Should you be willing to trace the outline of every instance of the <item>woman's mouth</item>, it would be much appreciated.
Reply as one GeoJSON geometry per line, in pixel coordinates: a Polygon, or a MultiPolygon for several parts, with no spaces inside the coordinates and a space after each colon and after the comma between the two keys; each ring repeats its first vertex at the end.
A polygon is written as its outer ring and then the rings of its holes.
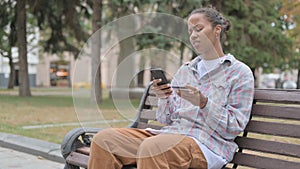
{"type": "Polygon", "coordinates": [[[200,42],[199,41],[195,41],[193,42],[192,43],[192,44],[195,48],[197,45],[197,48],[200,44],[200,42]]]}

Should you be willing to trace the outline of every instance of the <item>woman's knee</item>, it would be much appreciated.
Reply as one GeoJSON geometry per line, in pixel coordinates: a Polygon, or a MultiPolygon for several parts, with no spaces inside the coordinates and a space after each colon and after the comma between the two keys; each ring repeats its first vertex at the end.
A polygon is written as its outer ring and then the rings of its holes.
{"type": "Polygon", "coordinates": [[[142,158],[147,157],[151,157],[162,154],[166,152],[170,153],[178,151],[183,151],[180,149],[186,149],[187,146],[188,148],[187,139],[188,141],[187,137],[179,135],[166,134],[162,134],[151,138],[149,138],[143,141],[138,150],[138,155],[142,158]]]}
{"type": "Polygon", "coordinates": [[[166,135],[157,135],[157,136],[149,138],[144,140],[139,147],[138,152],[138,154],[140,158],[151,157],[159,155],[169,150],[175,144],[170,144],[173,140],[169,137],[166,135]]]}
{"type": "Polygon", "coordinates": [[[160,154],[161,153],[157,153],[159,149],[158,147],[158,143],[154,141],[151,139],[145,139],[140,145],[138,149],[138,153],[137,153],[139,158],[143,158],[150,157],[160,154]]]}
{"type": "Polygon", "coordinates": [[[116,132],[114,128],[106,128],[108,129],[104,129],[100,131],[93,136],[93,141],[96,142],[102,142],[102,141],[107,139],[113,136],[115,134],[111,134],[115,132],[116,132]]]}

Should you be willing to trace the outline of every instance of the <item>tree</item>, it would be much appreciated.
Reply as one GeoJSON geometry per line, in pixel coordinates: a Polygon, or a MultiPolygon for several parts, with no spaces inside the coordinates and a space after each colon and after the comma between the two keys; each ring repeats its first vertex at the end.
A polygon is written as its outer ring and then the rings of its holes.
{"type": "MultiPolygon", "coordinates": [[[[134,66],[134,62],[127,62],[126,66],[128,69],[126,72],[120,63],[128,56],[135,51],[135,44],[134,37],[129,37],[125,39],[121,39],[122,35],[124,35],[124,34],[123,30],[127,30],[131,28],[132,27],[131,23],[126,22],[121,25],[116,25],[115,32],[118,39],[119,39],[119,44],[118,44],[120,51],[119,49],[118,62],[118,66],[116,78],[116,87],[121,88],[127,88],[129,79],[130,76],[133,71],[134,66]]],[[[106,17],[103,21],[103,23],[109,22],[113,20],[129,14],[135,13],[134,10],[137,7],[141,5],[140,1],[136,0],[126,0],[128,1],[123,0],[119,1],[118,0],[108,1],[106,8],[107,7],[105,11],[106,15],[106,17]]],[[[121,24],[118,21],[117,24],[121,24]]]]}
{"type": "Polygon", "coordinates": [[[26,24],[26,2],[22,0],[18,0],[16,5],[17,7],[17,23],[16,21],[17,27],[17,41],[18,45],[19,63],[19,68],[20,66],[19,73],[19,96],[31,96],[31,94],[29,84],[28,68],[27,57],[27,53],[26,24]]]}
{"type": "Polygon", "coordinates": [[[254,70],[259,67],[264,67],[264,70],[270,71],[282,64],[287,57],[291,57],[292,43],[291,39],[284,34],[282,24],[278,10],[282,2],[278,0],[270,1],[261,1],[253,0],[255,1],[245,0],[228,1],[222,0],[204,0],[206,1],[189,2],[181,1],[183,2],[167,1],[162,2],[157,0],[158,7],[156,11],[173,14],[185,18],[194,9],[203,6],[212,6],[225,15],[232,23],[231,29],[227,35],[227,39],[223,43],[223,47],[226,54],[229,51],[247,64],[254,70]]]}
{"type": "Polygon", "coordinates": [[[8,0],[6,1],[1,1],[0,4],[1,7],[0,12],[2,17],[0,19],[0,28],[1,26],[0,33],[0,52],[1,56],[8,58],[9,60],[10,71],[8,84],[7,88],[11,90],[14,86],[15,80],[15,65],[13,61],[11,48],[16,46],[17,37],[16,36],[16,12],[15,7],[16,9],[15,1],[13,0],[8,0]]]}
{"type": "Polygon", "coordinates": [[[92,24],[94,36],[93,34],[92,39],[92,96],[96,95],[95,96],[95,99],[96,103],[100,104],[102,100],[102,96],[101,81],[102,83],[101,76],[101,57],[100,59],[101,53],[101,33],[102,32],[98,31],[101,27],[102,9],[102,0],[93,0],[93,7],[92,24]]]}
{"type": "Polygon", "coordinates": [[[297,82],[297,89],[299,89],[300,87],[300,44],[300,1],[295,1],[283,0],[281,8],[280,7],[280,12],[283,23],[285,29],[285,33],[294,40],[293,48],[292,48],[294,52],[292,56],[286,60],[285,60],[287,65],[288,63],[289,67],[289,68],[293,68],[298,69],[297,82]]]}
{"type": "Polygon", "coordinates": [[[89,20],[91,15],[89,11],[92,5],[91,0],[77,0],[71,1],[65,0],[55,1],[51,0],[47,1],[33,0],[28,0],[30,8],[30,12],[36,17],[37,21],[37,25],[42,33],[43,37],[42,36],[41,43],[43,48],[45,52],[48,52],[53,54],[57,54],[65,52],[69,52],[73,53],[74,57],[77,58],[80,51],[81,46],[86,42],[89,36],[88,31],[92,30],[86,26],[89,24],[82,24],[89,20]]]}
{"type": "Polygon", "coordinates": [[[101,103],[102,98],[101,81],[101,64],[100,57],[101,41],[100,43],[101,33],[96,31],[101,28],[102,10],[102,0],[80,0],[70,1],[66,0],[58,1],[46,1],[30,0],[31,12],[37,17],[38,25],[44,36],[42,42],[41,42],[46,52],[58,54],[63,53],[67,51],[73,53],[75,59],[77,59],[80,49],[87,40],[91,33],[94,33],[91,40],[92,40],[91,67],[92,67],[91,78],[92,89],[91,91],[93,97],[95,95],[95,100],[98,104],[101,103]],[[91,12],[92,14],[92,22],[88,22],[91,20],[91,12]],[[49,8],[45,8],[46,5],[49,8]],[[88,26],[92,24],[92,27],[88,26]]]}
{"type": "MultiPolygon", "coordinates": [[[[154,33],[138,35],[128,38],[119,43],[121,49],[119,59],[119,63],[127,56],[135,50],[140,50],[153,47],[166,50],[170,50],[170,49],[178,51],[177,46],[179,50],[183,57],[184,44],[172,38],[169,38],[163,35],[160,35],[156,33],[163,29],[167,29],[169,33],[170,32],[180,32],[183,30],[177,30],[177,28],[181,29],[183,27],[170,27],[169,25],[165,25],[160,22],[157,25],[156,21],[161,21],[161,18],[156,18],[151,21],[149,21],[149,25],[147,25],[142,29],[146,29],[154,33]]],[[[176,15],[185,18],[189,13],[193,9],[200,4],[197,0],[189,1],[185,0],[176,2],[171,0],[164,1],[156,0],[152,1],[148,1],[148,3],[141,3],[135,0],[131,1],[121,2],[115,4],[113,11],[122,11],[121,7],[128,5],[128,8],[124,9],[125,13],[121,13],[122,16],[128,12],[134,13],[147,12],[155,12],[166,13],[176,15]]],[[[151,56],[151,66],[159,66],[164,68],[166,65],[166,60],[157,59],[151,56]]],[[[143,83],[143,72],[138,74],[138,82],[143,83]]],[[[145,62],[145,58],[142,58],[140,62],[141,67],[140,68],[142,71],[144,68],[142,62],[145,62]]],[[[122,83],[123,80],[118,78],[119,83],[122,83]]],[[[124,24],[129,24],[128,27],[132,26],[129,22],[124,24]]],[[[127,77],[125,76],[117,76],[120,77],[127,77]]]]}
{"type": "Polygon", "coordinates": [[[224,51],[230,51],[247,64],[253,69],[260,67],[271,70],[275,67],[279,65],[283,58],[289,56],[291,49],[291,45],[292,41],[285,35],[282,33],[283,31],[282,25],[280,20],[280,16],[277,10],[280,4],[280,1],[251,1],[238,0],[234,1],[222,1],[222,11],[232,21],[232,30],[229,31],[228,36],[228,40],[224,42],[224,51]]]}

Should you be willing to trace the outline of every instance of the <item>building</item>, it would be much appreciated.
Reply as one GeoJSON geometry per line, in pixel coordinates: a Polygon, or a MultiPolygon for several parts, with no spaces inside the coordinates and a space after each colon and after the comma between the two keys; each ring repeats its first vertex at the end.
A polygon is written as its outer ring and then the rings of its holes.
{"type": "MultiPolygon", "coordinates": [[[[37,76],[37,66],[39,62],[38,53],[38,49],[34,49],[29,52],[28,53],[27,58],[28,56],[27,62],[28,60],[28,69],[30,86],[33,87],[35,87],[37,83],[36,84],[37,76]]],[[[0,56],[0,87],[4,87],[4,88],[8,86],[10,71],[9,63],[9,59],[5,57],[0,56]]],[[[18,86],[19,84],[19,79],[18,75],[19,73],[18,56],[18,52],[16,47],[12,48],[12,53],[13,61],[15,64],[15,86],[18,86]]]]}

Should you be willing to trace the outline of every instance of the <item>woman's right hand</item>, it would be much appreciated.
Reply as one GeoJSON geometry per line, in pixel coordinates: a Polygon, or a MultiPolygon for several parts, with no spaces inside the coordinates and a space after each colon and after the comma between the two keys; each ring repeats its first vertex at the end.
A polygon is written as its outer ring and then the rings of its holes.
{"type": "Polygon", "coordinates": [[[173,90],[172,89],[169,83],[167,84],[161,85],[157,85],[160,81],[161,83],[161,79],[154,79],[153,82],[152,87],[153,91],[156,96],[156,97],[161,98],[165,98],[169,97],[172,93],[173,90]]]}

